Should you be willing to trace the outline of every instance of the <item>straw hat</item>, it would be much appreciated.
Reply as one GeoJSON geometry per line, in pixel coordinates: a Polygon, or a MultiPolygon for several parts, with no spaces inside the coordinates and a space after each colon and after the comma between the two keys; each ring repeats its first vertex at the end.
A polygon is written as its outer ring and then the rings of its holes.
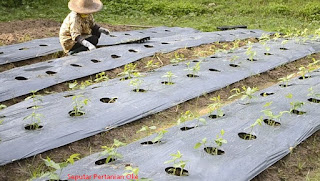
{"type": "Polygon", "coordinates": [[[99,0],[70,0],[68,4],[69,9],[76,12],[80,14],[89,14],[97,12],[101,10],[103,6],[102,2],[99,0]]]}

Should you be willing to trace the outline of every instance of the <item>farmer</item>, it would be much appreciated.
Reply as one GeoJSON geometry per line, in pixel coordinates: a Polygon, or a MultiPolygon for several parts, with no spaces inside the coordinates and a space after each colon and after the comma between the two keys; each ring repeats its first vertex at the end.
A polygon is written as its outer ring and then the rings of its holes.
{"type": "Polygon", "coordinates": [[[60,41],[65,53],[71,55],[77,53],[81,51],[92,50],[96,49],[96,45],[98,44],[98,40],[100,37],[101,33],[109,35],[110,31],[107,29],[98,26],[94,21],[93,17],[93,13],[97,12],[101,10],[103,6],[102,2],[99,0],[69,0],[68,7],[71,11],[65,19],[60,29],[59,37],[60,41]]]}

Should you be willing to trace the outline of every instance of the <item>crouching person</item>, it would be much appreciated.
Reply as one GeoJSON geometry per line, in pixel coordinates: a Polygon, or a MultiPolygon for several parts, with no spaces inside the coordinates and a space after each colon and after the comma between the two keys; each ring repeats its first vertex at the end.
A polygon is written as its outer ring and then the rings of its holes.
{"type": "Polygon", "coordinates": [[[94,22],[93,13],[97,12],[101,10],[103,6],[102,2],[99,0],[69,0],[68,6],[71,11],[68,15],[64,20],[60,30],[59,36],[60,42],[64,50],[64,52],[70,55],[76,53],[83,51],[96,49],[96,46],[100,37],[101,33],[108,35],[110,34],[109,30],[99,26],[94,22]]]}

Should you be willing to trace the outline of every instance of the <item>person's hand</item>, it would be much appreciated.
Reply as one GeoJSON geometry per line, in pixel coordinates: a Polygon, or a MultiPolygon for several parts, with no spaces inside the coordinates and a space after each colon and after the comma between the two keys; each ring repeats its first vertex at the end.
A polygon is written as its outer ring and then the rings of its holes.
{"type": "Polygon", "coordinates": [[[81,42],[82,44],[83,45],[89,49],[90,51],[96,49],[96,48],[93,44],[86,40],[84,40],[81,42]]]}
{"type": "Polygon", "coordinates": [[[98,31],[101,33],[106,34],[104,35],[109,35],[110,33],[111,32],[107,29],[102,27],[100,27],[98,31]]]}

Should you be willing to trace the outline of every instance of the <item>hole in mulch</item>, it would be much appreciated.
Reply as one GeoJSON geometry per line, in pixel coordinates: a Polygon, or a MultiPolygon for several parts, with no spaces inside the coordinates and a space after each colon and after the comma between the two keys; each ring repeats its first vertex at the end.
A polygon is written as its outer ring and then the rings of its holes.
{"type": "Polygon", "coordinates": [[[164,81],[162,82],[161,83],[161,84],[168,85],[173,85],[175,83],[173,82],[164,81]]]}
{"type": "Polygon", "coordinates": [[[270,53],[264,53],[264,55],[269,56],[270,55],[274,55],[270,53]]]}
{"type": "Polygon", "coordinates": [[[312,77],[310,76],[309,76],[305,75],[307,76],[302,77],[304,76],[299,77],[300,81],[301,80],[307,79],[312,77]]]}
{"type": "Polygon", "coordinates": [[[112,58],[117,59],[115,58],[120,58],[122,56],[115,55],[111,55],[112,58]]]}
{"type": "Polygon", "coordinates": [[[127,50],[130,52],[137,53],[139,51],[132,49],[127,50]]]}
{"type": "Polygon", "coordinates": [[[161,44],[167,45],[165,44],[169,44],[171,43],[163,42],[161,44]]]}
{"type": "Polygon", "coordinates": [[[206,153],[213,155],[223,155],[225,152],[224,151],[214,147],[205,147],[204,150],[206,153]]]}
{"type": "Polygon", "coordinates": [[[46,74],[51,75],[53,75],[57,73],[58,72],[50,71],[46,71],[46,74]]]}
{"type": "Polygon", "coordinates": [[[154,31],[153,31],[150,33],[158,33],[154,31]]]}
{"type": "Polygon", "coordinates": [[[5,118],[7,117],[3,115],[0,115],[0,119],[5,118]]]}
{"type": "Polygon", "coordinates": [[[148,141],[140,143],[142,145],[151,145],[160,143],[162,141],[157,141],[155,142],[151,141],[148,141]]]}
{"type": "Polygon", "coordinates": [[[297,115],[301,115],[306,114],[306,112],[297,110],[293,110],[290,112],[297,115]]]}
{"type": "Polygon", "coordinates": [[[257,59],[251,59],[247,58],[248,61],[252,61],[253,62],[257,61],[257,59]]]}
{"type": "Polygon", "coordinates": [[[22,76],[19,76],[14,78],[17,80],[29,80],[27,78],[22,76]]]}
{"type": "Polygon", "coordinates": [[[95,86],[97,87],[93,87],[92,89],[96,89],[102,87],[100,86],[95,86]]]}
{"type": "Polygon", "coordinates": [[[229,64],[229,66],[234,67],[241,67],[239,65],[235,64],[229,64]]]}
{"type": "Polygon", "coordinates": [[[278,86],[283,87],[288,87],[294,85],[292,84],[281,84],[278,86]]]}
{"type": "Polygon", "coordinates": [[[195,126],[191,127],[181,127],[180,129],[181,131],[185,131],[190,130],[195,128],[195,126]]]}
{"type": "Polygon", "coordinates": [[[171,66],[178,66],[180,64],[174,64],[171,66]]]}
{"type": "Polygon", "coordinates": [[[27,124],[24,128],[27,130],[37,130],[43,128],[43,126],[38,124],[39,123],[35,123],[33,124],[27,124]]]}
{"type": "Polygon", "coordinates": [[[252,134],[241,132],[242,133],[238,133],[238,135],[241,139],[248,140],[253,140],[257,138],[258,137],[252,134]]]}
{"type": "Polygon", "coordinates": [[[187,77],[195,78],[200,76],[193,74],[192,74],[187,74],[187,77]]]}
{"type": "Polygon", "coordinates": [[[18,50],[28,50],[30,48],[27,48],[23,47],[25,48],[21,48],[18,50]]]}
{"type": "Polygon", "coordinates": [[[309,98],[308,101],[314,103],[320,103],[320,100],[318,99],[313,98],[309,98]]]}
{"type": "Polygon", "coordinates": [[[188,171],[184,169],[182,171],[182,168],[166,167],[168,168],[165,168],[166,173],[171,174],[169,175],[182,176],[187,176],[189,175],[188,171]]]}
{"type": "Polygon", "coordinates": [[[5,52],[0,52],[0,54],[3,54],[5,52]]]}
{"type": "Polygon", "coordinates": [[[221,71],[216,69],[210,68],[209,71],[217,72],[221,72],[221,71]]]}
{"type": "Polygon", "coordinates": [[[193,60],[192,62],[196,63],[200,61],[198,60],[193,60]]]}
{"type": "Polygon", "coordinates": [[[28,107],[27,108],[27,109],[31,109],[37,106],[30,106],[28,107]]]}
{"type": "Polygon", "coordinates": [[[101,61],[94,59],[92,59],[91,62],[96,63],[102,62],[101,61]]]}
{"type": "Polygon", "coordinates": [[[289,50],[289,49],[282,47],[281,46],[280,50],[289,50]]]}
{"type": "Polygon", "coordinates": [[[115,35],[108,35],[111,37],[118,37],[115,35]]]}
{"type": "Polygon", "coordinates": [[[264,97],[272,95],[275,93],[269,92],[271,93],[265,92],[264,92],[259,95],[264,97]]]}
{"type": "Polygon", "coordinates": [[[167,32],[171,32],[171,31],[166,29],[165,31],[167,32]]]}
{"type": "Polygon", "coordinates": [[[236,36],[233,34],[228,34],[231,36],[236,36]]]}
{"type": "Polygon", "coordinates": [[[75,112],[74,111],[74,110],[70,111],[67,113],[72,117],[77,117],[82,116],[86,113],[82,112],[78,112],[77,116],[75,112]]]}
{"type": "Polygon", "coordinates": [[[116,159],[114,158],[110,158],[107,163],[107,158],[102,158],[104,159],[97,160],[95,163],[95,165],[102,165],[116,161],[116,159]]]}
{"type": "Polygon", "coordinates": [[[144,45],[144,47],[149,48],[153,48],[155,46],[149,45],[144,45]]]}
{"type": "Polygon", "coordinates": [[[264,119],[264,121],[263,119],[264,123],[270,126],[274,126],[274,127],[282,125],[280,124],[282,123],[269,119],[264,119]]]}
{"type": "Polygon", "coordinates": [[[39,46],[44,47],[49,46],[45,44],[40,44],[39,46]]]}
{"type": "Polygon", "coordinates": [[[216,119],[222,117],[226,116],[225,115],[224,113],[222,116],[214,115],[215,114],[207,116],[212,119],[216,119]]]}
{"type": "Polygon", "coordinates": [[[130,77],[123,77],[125,78],[121,78],[120,81],[122,81],[127,80],[132,78],[130,77]]]}
{"type": "Polygon", "coordinates": [[[81,65],[75,64],[70,64],[71,66],[76,67],[83,67],[81,65]]]}
{"type": "Polygon", "coordinates": [[[140,32],[138,33],[144,34],[144,32],[140,32]]]}
{"type": "Polygon", "coordinates": [[[216,56],[212,56],[209,58],[219,58],[216,56]]]}
{"type": "Polygon", "coordinates": [[[100,101],[104,103],[115,103],[116,102],[118,98],[101,98],[100,101]]]}
{"type": "Polygon", "coordinates": [[[72,94],[68,94],[70,95],[65,95],[64,97],[66,98],[75,96],[72,94]]]}
{"type": "Polygon", "coordinates": [[[143,89],[134,89],[131,91],[136,92],[143,92],[141,93],[146,92],[148,91],[144,89],[143,89]]]}
{"type": "Polygon", "coordinates": [[[132,35],[126,33],[123,35],[130,36],[132,35]]]}
{"type": "Polygon", "coordinates": [[[254,31],[250,31],[250,33],[257,33],[254,31]]]}

